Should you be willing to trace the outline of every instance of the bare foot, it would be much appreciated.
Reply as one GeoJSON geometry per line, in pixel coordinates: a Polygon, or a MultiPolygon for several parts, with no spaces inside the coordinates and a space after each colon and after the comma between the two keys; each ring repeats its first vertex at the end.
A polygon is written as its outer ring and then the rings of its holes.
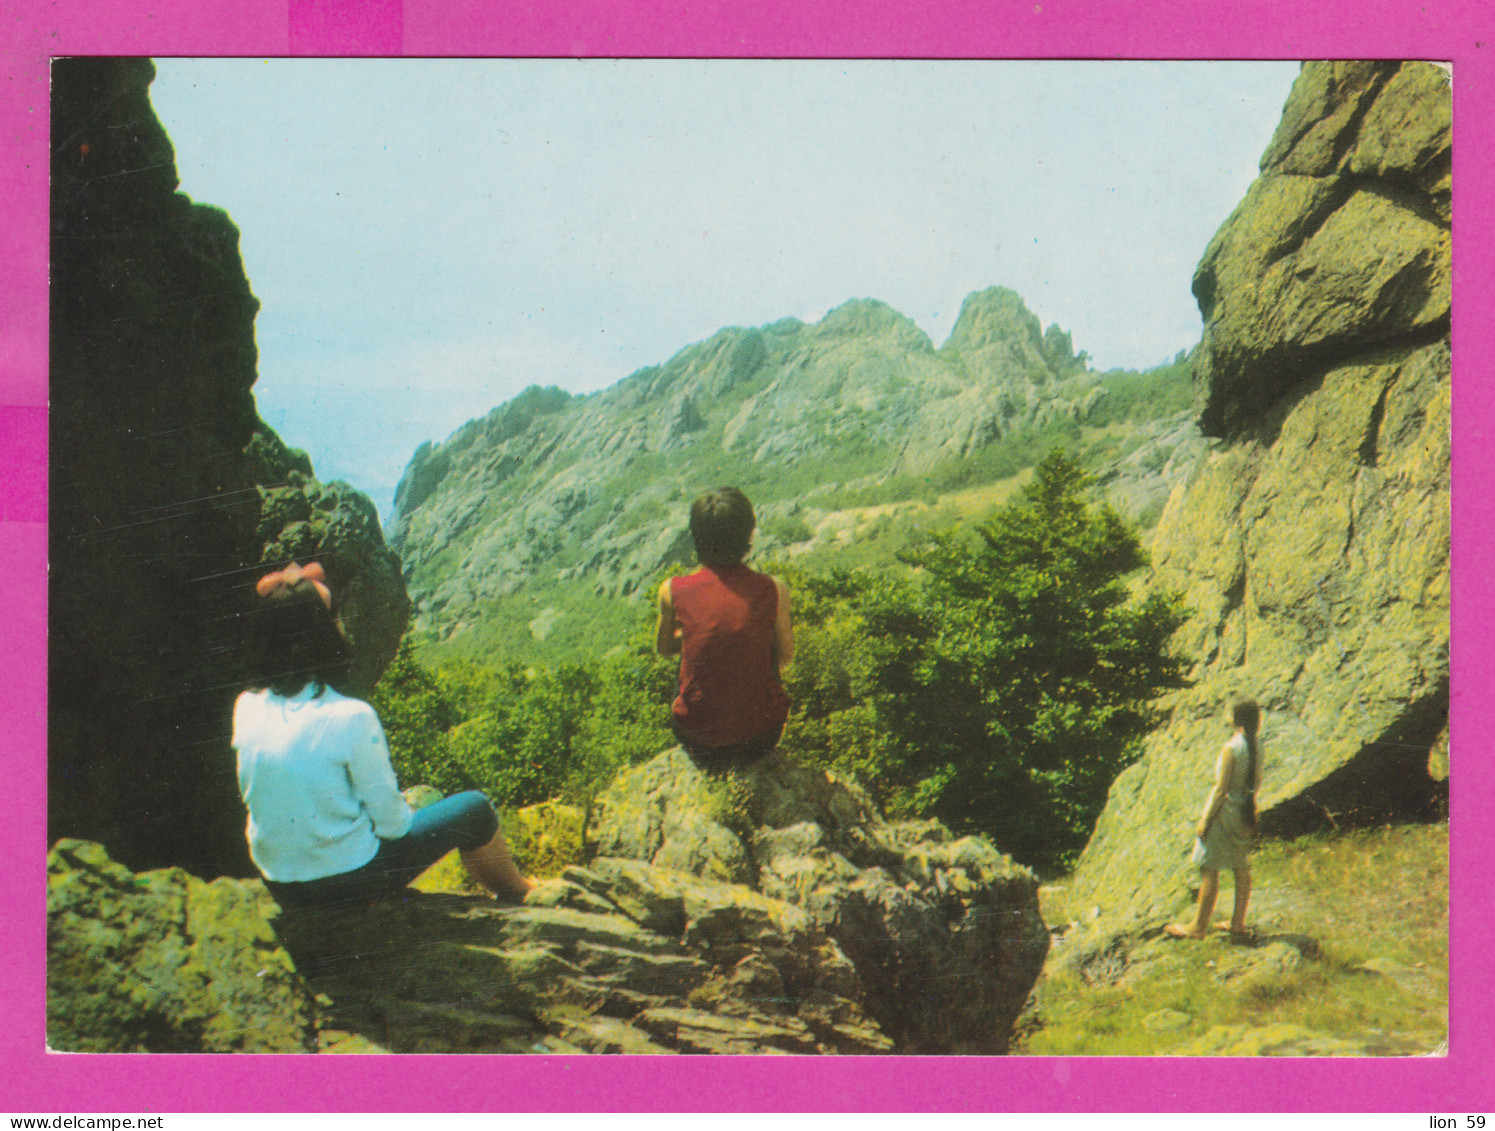
{"type": "Polygon", "coordinates": [[[1216,930],[1229,933],[1233,938],[1244,939],[1253,937],[1255,933],[1254,928],[1243,926],[1237,926],[1224,921],[1220,921],[1213,925],[1216,930]]]}
{"type": "Polygon", "coordinates": [[[1177,938],[1202,939],[1206,936],[1204,932],[1195,932],[1192,928],[1177,924],[1169,924],[1165,926],[1164,931],[1168,936],[1177,938]]]}
{"type": "Polygon", "coordinates": [[[539,886],[537,881],[527,876],[520,876],[521,886],[513,889],[505,895],[504,901],[516,904],[522,904],[530,893],[539,886]]]}

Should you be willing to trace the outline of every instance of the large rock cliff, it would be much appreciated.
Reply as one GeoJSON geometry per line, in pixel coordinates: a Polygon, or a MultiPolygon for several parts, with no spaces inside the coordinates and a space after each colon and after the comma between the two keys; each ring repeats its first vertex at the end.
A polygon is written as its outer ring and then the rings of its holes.
{"type": "Polygon", "coordinates": [[[1251,695],[1265,708],[1262,828],[1267,835],[1294,835],[1313,827],[1434,813],[1446,795],[1449,678],[1450,292],[1449,234],[1450,100],[1447,74],[1426,63],[1315,63],[1304,66],[1252,188],[1209,245],[1193,282],[1207,326],[1197,365],[1201,425],[1224,441],[1172,495],[1152,543],[1157,584],[1183,591],[1194,613],[1176,643],[1194,662],[1191,687],[1172,698],[1168,722],[1149,738],[1144,758],[1118,779],[1075,877],[1075,903],[1103,919],[1158,921],[1188,897],[1190,830],[1212,781],[1214,756],[1227,735],[1229,701],[1251,695]]]}
{"type": "Polygon", "coordinates": [[[173,151],[148,102],[153,66],[146,59],[60,59],[53,74],[49,673],[49,827],[52,836],[92,837],[135,868],[176,864],[205,876],[249,871],[227,733],[244,650],[239,621],[262,564],[315,556],[326,566],[359,658],[355,682],[368,687],[392,656],[409,616],[398,558],[385,547],[372,504],[343,484],[320,485],[305,454],[289,450],[258,418],[251,391],[256,375],[254,320],[258,308],[238,254],[238,232],[224,213],[177,194],[173,151]]]}

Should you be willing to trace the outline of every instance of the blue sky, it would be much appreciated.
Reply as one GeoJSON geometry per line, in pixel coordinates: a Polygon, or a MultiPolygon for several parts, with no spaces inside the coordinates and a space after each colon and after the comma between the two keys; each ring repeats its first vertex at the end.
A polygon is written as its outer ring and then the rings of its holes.
{"type": "Polygon", "coordinates": [[[345,479],[369,494],[387,519],[396,482],[412,452],[538,382],[582,393],[604,387],[728,325],[758,325],[792,315],[810,322],[851,297],[877,297],[903,312],[942,344],[967,293],[997,284],[1016,289],[1045,324],[1058,322],[1099,367],[1148,367],[1197,342],[1201,327],[1188,282],[1206,243],[1249,186],[1299,65],[1294,63],[785,61],[160,59],[151,98],[176,148],[182,190],[235,218],[248,277],[262,305],[257,324],[260,414],[291,444],[309,450],[321,480],[345,479]]]}

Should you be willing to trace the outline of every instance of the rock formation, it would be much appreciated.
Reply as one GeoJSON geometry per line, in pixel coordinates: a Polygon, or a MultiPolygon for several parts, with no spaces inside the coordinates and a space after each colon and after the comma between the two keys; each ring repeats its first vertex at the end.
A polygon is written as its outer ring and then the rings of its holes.
{"type": "Polygon", "coordinates": [[[276,907],[261,882],[222,878],[207,883],[176,867],[137,875],[118,864],[96,843],[64,839],[55,845],[48,858],[48,953],[47,1034],[49,1047],[62,1052],[288,1052],[313,1050],[315,1003],[270,926],[276,907]]]}
{"type": "Polygon", "coordinates": [[[60,841],[49,858],[49,1042],[53,1048],[83,1051],[391,1051],[797,1053],[1002,1052],[1049,946],[1032,876],[978,838],[953,839],[934,822],[887,826],[856,789],[774,758],[749,774],[708,778],[676,749],[620,778],[603,801],[595,859],[532,891],[522,907],[502,908],[486,898],[410,892],[405,898],[320,916],[279,914],[260,881],[200,881],[176,868],[135,876],[87,841],[60,841]]]}
{"type": "Polygon", "coordinates": [[[855,965],[865,991],[865,1007],[903,1052],[988,1053],[1004,1051],[1011,1029],[1043,964],[1049,939],[1037,909],[1035,879],[981,837],[954,838],[936,821],[885,823],[856,786],[795,765],[777,753],[751,768],[721,779],[701,773],[678,747],[620,776],[598,801],[596,848],[602,856],[630,858],[752,888],[796,907],[841,947],[855,965]]]}
{"type": "Polygon", "coordinates": [[[328,569],[359,658],[356,679],[368,686],[394,652],[409,615],[398,559],[385,547],[371,504],[342,484],[317,484],[305,454],[288,450],[257,417],[251,390],[256,374],[254,319],[258,306],[243,272],[236,230],[226,214],[177,194],[173,149],[148,105],[148,87],[155,70],[146,59],[59,59],[53,73],[50,511],[49,824],[51,835],[95,838],[132,867],[177,864],[205,877],[249,872],[227,728],[244,652],[239,622],[262,564],[315,555],[328,569]]]}
{"type": "Polygon", "coordinates": [[[1158,920],[1187,898],[1189,832],[1210,785],[1232,698],[1251,695],[1264,706],[1265,769],[1259,803],[1264,834],[1294,835],[1313,827],[1436,813],[1446,791],[1449,618],[1450,360],[1449,343],[1449,89],[1447,75],[1432,63],[1308,63],[1295,85],[1255,185],[1208,246],[1193,282],[1207,326],[1197,364],[1201,424],[1222,442],[1170,498],[1152,545],[1157,584],[1182,591],[1194,613],[1175,643],[1194,661],[1193,686],[1171,699],[1169,721],[1149,738],[1144,759],[1119,777],[1075,878],[1074,903],[1105,919],[1158,920]]]}

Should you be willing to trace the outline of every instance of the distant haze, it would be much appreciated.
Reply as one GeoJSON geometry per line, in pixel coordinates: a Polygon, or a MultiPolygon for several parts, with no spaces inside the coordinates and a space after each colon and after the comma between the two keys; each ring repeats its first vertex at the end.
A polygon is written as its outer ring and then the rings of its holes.
{"type": "Polygon", "coordinates": [[[792,315],[811,322],[851,297],[881,298],[943,343],[967,294],[997,284],[1015,289],[1045,323],[1059,323],[1098,368],[1152,366],[1197,342],[1201,323],[1188,283],[1209,238],[1247,190],[1298,69],[1297,63],[161,59],[151,98],[175,146],[183,192],[228,211],[240,227],[246,272],[263,305],[258,320],[260,414],[289,444],[308,449],[321,480],[345,479],[369,494],[386,517],[400,473],[414,450],[538,382],[580,393],[601,388],[729,325],[758,325],[792,315]]]}

